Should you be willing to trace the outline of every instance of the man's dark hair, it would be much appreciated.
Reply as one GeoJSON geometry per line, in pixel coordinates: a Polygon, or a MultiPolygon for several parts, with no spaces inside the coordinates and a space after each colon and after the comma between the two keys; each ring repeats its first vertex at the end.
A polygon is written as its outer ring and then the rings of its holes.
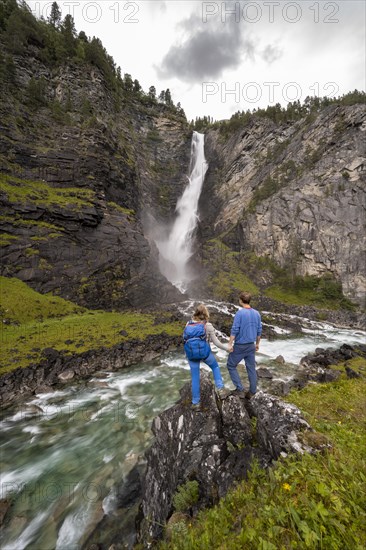
{"type": "Polygon", "coordinates": [[[239,296],[239,300],[240,299],[242,303],[246,304],[250,304],[251,299],[252,297],[250,293],[248,292],[241,292],[239,296]]]}

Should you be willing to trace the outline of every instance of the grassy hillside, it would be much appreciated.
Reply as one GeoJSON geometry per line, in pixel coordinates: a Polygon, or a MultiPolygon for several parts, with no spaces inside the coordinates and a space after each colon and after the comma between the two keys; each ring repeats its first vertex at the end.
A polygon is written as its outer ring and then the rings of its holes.
{"type": "MultiPolygon", "coordinates": [[[[323,385],[312,385],[299,392],[293,392],[287,399],[305,411],[305,416],[316,431],[332,444],[332,450],[317,455],[292,456],[281,460],[268,472],[254,468],[248,480],[241,483],[215,507],[202,513],[196,518],[187,517],[176,525],[172,531],[171,541],[160,544],[161,550],[207,550],[213,548],[225,550],[283,550],[304,549],[361,550],[366,547],[366,399],[366,379],[349,380],[341,378],[337,383],[323,385]]],[[[360,371],[360,360],[346,363],[360,371]]]]}
{"type": "Polygon", "coordinates": [[[40,360],[43,349],[50,347],[70,353],[78,353],[91,349],[97,349],[101,347],[109,347],[129,339],[144,339],[149,335],[165,332],[172,335],[177,335],[181,333],[182,328],[180,323],[165,322],[169,319],[169,314],[159,313],[157,323],[153,314],[145,314],[129,311],[121,313],[117,312],[94,311],[80,307],[73,303],[51,294],[41,295],[16,278],[0,277],[1,354],[0,359],[0,375],[19,367],[23,367],[40,360]]]}
{"type": "Polygon", "coordinates": [[[78,306],[59,297],[49,294],[43,295],[35,291],[17,278],[12,278],[0,277],[0,305],[2,318],[18,325],[34,321],[42,321],[45,319],[58,318],[73,314],[80,314],[87,311],[86,309],[78,306]]]}

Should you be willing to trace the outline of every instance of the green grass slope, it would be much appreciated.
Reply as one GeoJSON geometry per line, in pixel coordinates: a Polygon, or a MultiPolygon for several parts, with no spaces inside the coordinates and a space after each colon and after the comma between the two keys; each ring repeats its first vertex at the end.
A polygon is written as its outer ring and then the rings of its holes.
{"type": "Polygon", "coordinates": [[[79,314],[87,311],[86,309],[78,306],[60,297],[49,294],[43,295],[37,292],[20,280],[15,278],[0,277],[0,305],[2,318],[12,322],[22,324],[33,321],[42,321],[45,319],[58,318],[73,314],[79,314]]]}
{"type": "Polygon", "coordinates": [[[68,353],[80,353],[87,350],[113,346],[120,342],[132,339],[145,339],[148,335],[164,333],[171,335],[179,335],[183,329],[180,322],[168,322],[169,314],[159,313],[157,323],[153,314],[143,314],[133,311],[121,312],[108,312],[101,310],[92,311],[50,294],[43,295],[35,291],[21,281],[15,278],[0,277],[0,310],[1,334],[0,375],[19,367],[25,367],[40,360],[43,349],[50,347],[68,353]]]}

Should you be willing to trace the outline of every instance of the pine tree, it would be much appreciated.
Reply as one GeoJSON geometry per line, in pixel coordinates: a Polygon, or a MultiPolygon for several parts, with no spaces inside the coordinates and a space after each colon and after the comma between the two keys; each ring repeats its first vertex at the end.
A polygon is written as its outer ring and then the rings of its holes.
{"type": "Polygon", "coordinates": [[[18,6],[16,0],[1,0],[0,5],[0,29],[5,30],[7,25],[7,22],[11,14],[18,9],[18,6]]]}
{"type": "Polygon", "coordinates": [[[93,37],[91,41],[85,44],[85,55],[86,61],[101,68],[102,68],[104,60],[103,47],[101,42],[99,38],[93,37]]]}
{"type": "Polygon", "coordinates": [[[12,56],[7,56],[5,60],[5,79],[8,83],[13,84],[16,82],[16,68],[12,56]]]}
{"type": "Polygon", "coordinates": [[[44,35],[43,30],[41,25],[33,15],[27,5],[22,3],[20,7],[12,10],[6,22],[6,30],[4,35],[6,46],[14,53],[22,53],[29,43],[42,47],[44,35]]]}
{"type": "Polygon", "coordinates": [[[69,14],[67,14],[62,24],[61,30],[64,40],[64,44],[65,50],[67,57],[73,57],[76,53],[76,31],[73,17],[69,14]]]}
{"type": "Polygon", "coordinates": [[[170,106],[174,105],[173,104],[173,103],[170,90],[168,88],[165,92],[165,103],[170,106]]]}
{"type": "Polygon", "coordinates": [[[180,102],[178,102],[176,107],[177,111],[177,112],[181,117],[186,119],[186,116],[184,111],[182,107],[180,102]]]}
{"type": "Polygon", "coordinates": [[[60,28],[59,27],[61,23],[61,11],[57,3],[58,2],[53,2],[48,20],[51,25],[56,28],[60,28]]]}
{"type": "Polygon", "coordinates": [[[88,39],[86,34],[83,30],[79,32],[78,38],[83,42],[88,43],[88,39]]]}
{"type": "Polygon", "coordinates": [[[47,103],[46,96],[46,81],[44,77],[39,78],[41,79],[36,79],[32,76],[28,84],[27,90],[28,102],[31,106],[36,108],[47,103]]]}
{"type": "Polygon", "coordinates": [[[139,93],[141,92],[142,88],[138,80],[136,79],[135,78],[133,85],[133,92],[138,94],[139,93]]]}
{"type": "Polygon", "coordinates": [[[131,93],[133,90],[133,81],[131,75],[125,72],[123,82],[123,87],[126,92],[131,93]]]}
{"type": "Polygon", "coordinates": [[[155,100],[156,98],[156,88],[154,86],[150,86],[148,94],[150,98],[155,100]]]}
{"type": "Polygon", "coordinates": [[[0,80],[7,84],[11,85],[15,84],[16,80],[16,68],[13,59],[13,57],[8,55],[4,58],[0,51],[0,80]]]}

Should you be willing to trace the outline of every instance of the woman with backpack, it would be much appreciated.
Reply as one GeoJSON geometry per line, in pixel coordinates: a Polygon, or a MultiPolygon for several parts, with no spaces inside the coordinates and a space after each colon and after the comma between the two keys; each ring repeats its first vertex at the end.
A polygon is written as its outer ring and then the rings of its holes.
{"type": "Polygon", "coordinates": [[[225,389],[218,363],[210,347],[209,342],[212,341],[214,345],[228,352],[230,347],[226,344],[223,344],[217,339],[213,325],[209,321],[209,314],[208,310],[204,304],[199,304],[196,309],[193,315],[192,320],[187,323],[183,335],[185,352],[190,366],[192,383],[192,410],[200,411],[200,361],[204,362],[210,367],[212,371],[217,392],[220,398],[223,399],[229,395],[229,390],[225,389]]]}

